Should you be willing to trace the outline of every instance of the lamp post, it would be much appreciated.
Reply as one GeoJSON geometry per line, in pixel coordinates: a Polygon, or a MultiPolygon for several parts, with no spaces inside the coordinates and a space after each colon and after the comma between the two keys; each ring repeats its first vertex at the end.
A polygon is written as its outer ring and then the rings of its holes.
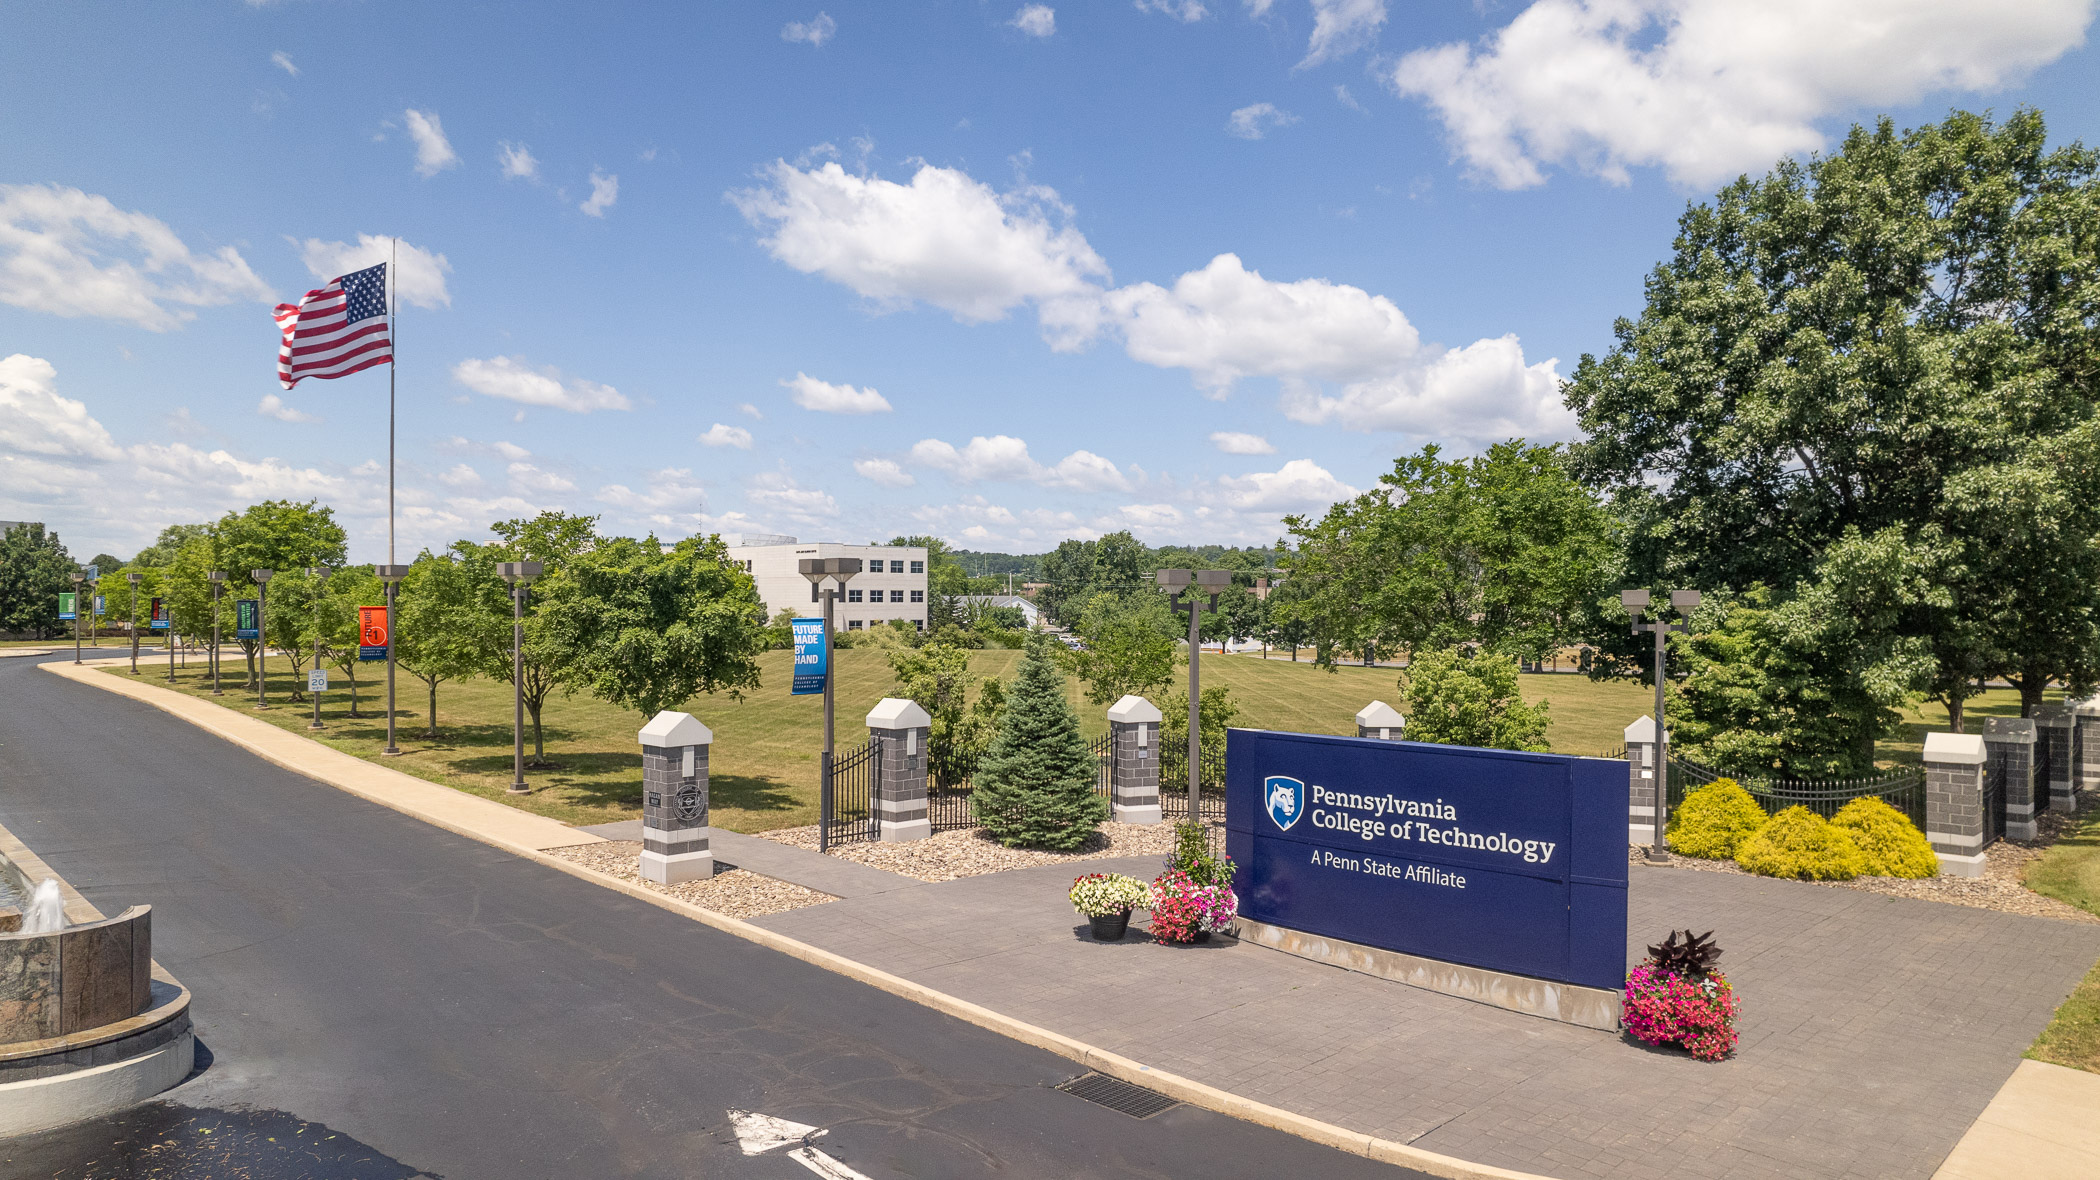
{"type": "MultiPolygon", "coordinates": [[[[386,564],[374,567],[376,574],[384,584],[386,615],[386,683],[387,699],[386,718],[387,740],[381,753],[385,756],[398,756],[402,753],[396,745],[395,672],[395,607],[399,582],[408,574],[410,567],[405,565],[386,564]]],[[[534,572],[527,577],[537,576],[538,563],[522,563],[533,566],[534,572]]],[[[512,790],[522,790],[522,775],[519,782],[512,790]]]]}
{"type": "Polygon", "coordinates": [[[1655,621],[1645,623],[1640,620],[1651,605],[1651,593],[1645,589],[1628,589],[1621,592],[1622,602],[1632,619],[1632,634],[1652,633],[1654,637],[1653,655],[1654,665],[1656,744],[1655,800],[1651,843],[1647,853],[1649,863],[1666,863],[1669,859],[1665,838],[1668,803],[1668,744],[1665,714],[1666,638],[1669,633],[1689,634],[1689,618],[1701,601],[1701,592],[1696,590],[1674,590],[1670,592],[1670,606],[1680,614],[1680,622],[1664,623],[1661,610],[1657,609],[1655,621]]]}
{"type": "MultiPolygon", "coordinates": [[[[531,561],[498,564],[498,572],[510,584],[514,610],[513,649],[514,721],[514,782],[507,790],[513,794],[524,794],[529,790],[523,775],[522,736],[522,618],[529,583],[543,573],[543,563],[531,561]]],[[[391,604],[392,583],[389,587],[389,667],[391,680],[391,604]]],[[[391,747],[392,726],[390,698],[389,743],[391,747]]]]}
{"type": "Polygon", "coordinates": [[[817,558],[799,560],[799,570],[819,593],[822,606],[825,678],[823,693],[823,742],[820,757],[820,800],[819,835],[820,851],[828,850],[829,825],[833,812],[834,694],[835,671],[832,660],[834,605],[846,582],[863,571],[863,560],[859,558],[817,558]],[[835,580],[836,586],[823,586],[826,579],[835,580]]]}
{"type": "Polygon", "coordinates": [[[273,569],[256,569],[251,571],[251,577],[259,588],[257,619],[257,640],[258,644],[257,663],[258,710],[267,709],[266,689],[267,635],[266,615],[267,595],[267,584],[274,575],[273,569]]]}
{"type": "Polygon", "coordinates": [[[130,586],[131,621],[130,626],[131,670],[134,675],[138,675],[137,659],[139,638],[137,628],[136,608],[137,604],[137,589],[142,579],[141,575],[135,572],[124,575],[130,586]]]}
{"type": "MultiPolygon", "coordinates": [[[[315,635],[314,640],[315,670],[323,671],[321,605],[327,579],[333,571],[329,566],[313,566],[306,571],[313,582],[315,635]]],[[[313,686],[310,676],[309,691],[313,699],[313,718],[308,729],[317,730],[324,728],[320,715],[321,703],[321,691],[313,686]]]]}
{"type": "Polygon", "coordinates": [[[212,695],[223,695],[220,683],[220,602],[223,592],[223,584],[226,576],[225,572],[213,570],[206,573],[211,584],[212,602],[212,633],[213,641],[210,656],[213,684],[212,695]]]}
{"type": "Polygon", "coordinates": [[[173,630],[172,621],[172,595],[164,595],[161,600],[161,609],[166,625],[163,629],[163,640],[168,656],[168,669],[167,680],[170,685],[176,684],[176,634],[173,630]]]}
{"type": "Polygon", "coordinates": [[[85,574],[78,572],[70,574],[71,580],[75,587],[75,612],[74,619],[75,625],[76,654],[75,665],[82,663],[81,654],[80,621],[82,598],[82,585],[85,580],[85,574]]]}
{"type": "Polygon", "coordinates": [[[1200,617],[1206,610],[1215,613],[1220,595],[1231,584],[1232,572],[1220,570],[1191,571],[1184,569],[1165,569],[1156,572],[1157,583],[1171,594],[1173,610],[1189,615],[1188,816],[1190,822],[1200,822],[1200,617]],[[1194,597],[1183,602],[1184,593],[1193,582],[1199,595],[1207,596],[1208,606],[1194,597]]]}

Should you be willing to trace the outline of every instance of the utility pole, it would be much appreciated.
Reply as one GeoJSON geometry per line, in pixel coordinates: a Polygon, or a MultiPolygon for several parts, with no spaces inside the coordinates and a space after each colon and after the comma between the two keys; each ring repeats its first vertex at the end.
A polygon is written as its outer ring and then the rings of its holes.
{"type": "Polygon", "coordinates": [[[1231,572],[1222,570],[1191,571],[1184,569],[1157,570],[1156,581],[1173,596],[1173,610],[1189,615],[1188,790],[1188,817],[1191,822],[1201,822],[1200,797],[1201,768],[1200,731],[1200,619],[1205,610],[1215,613],[1220,595],[1231,583],[1231,572]],[[1184,593],[1193,582],[1199,596],[1208,596],[1207,608],[1196,596],[1183,601],[1184,593]]]}
{"type": "Polygon", "coordinates": [[[213,682],[212,695],[223,695],[220,683],[220,602],[223,591],[223,585],[226,575],[223,571],[214,570],[207,573],[212,592],[213,620],[212,630],[213,640],[210,658],[213,682]]]}
{"type": "Polygon", "coordinates": [[[321,677],[309,677],[309,691],[313,698],[313,718],[309,728],[314,731],[324,728],[320,715],[322,690],[315,686],[326,678],[322,651],[322,599],[327,578],[333,571],[327,566],[314,566],[307,571],[314,584],[314,641],[315,671],[321,673],[321,677]]]}
{"type": "Polygon", "coordinates": [[[251,577],[259,587],[257,618],[257,668],[258,710],[267,709],[266,686],[266,666],[268,645],[266,619],[267,585],[275,571],[271,569],[257,569],[251,571],[251,577]]]}
{"type": "Polygon", "coordinates": [[[820,757],[820,802],[819,835],[820,851],[828,851],[829,826],[833,816],[834,702],[835,669],[833,663],[834,605],[846,582],[863,571],[863,561],[859,558],[806,558],[799,561],[799,571],[818,589],[822,608],[825,680],[822,693],[823,735],[820,757]],[[826,579],[835,581],[835,586],[823,586],[826,579]]]}
{"type": "Polygon", "coordinates": [[[1647,853],[1647,862],[1657,864],[1669,861],[1666,842],[1666,821],[1668,806],[1668,739],[1665,721],[1666,639],[1669,633],[1689,634],[1689,618],[1701,601],[1701,592],[1696,590],[1674,590],[1670,592],[1670,605],[1680,614],[1680,621],[1673,624],[1662,621],[1661,611],[1657,609],[1655,622],[1644,623],[1640,620],[1651,604],[1651,593],[1645,589],[1621,591],[1622,602],[1632,619],[1632,634],[1648,632],[1654,635],[1653,659],[1656,737],[1655,794],[1651,843],[1647,853]]]}

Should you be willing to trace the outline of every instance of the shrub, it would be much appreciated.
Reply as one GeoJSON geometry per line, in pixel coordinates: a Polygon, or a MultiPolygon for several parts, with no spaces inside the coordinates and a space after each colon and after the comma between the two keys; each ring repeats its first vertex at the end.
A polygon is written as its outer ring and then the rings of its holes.
{"type": "Polygon", "coordinates": [[[1865,858],[1848,834],[1805,807],[1796,805],[1779,812],[1741,846],[1734,859],[1744,869],[1755,874],[1809,880],[1849,880],[1864,872],[1865,858]]]}
{"type": "Polygon", "coordinates": [[[1185,944],[1194,941],[1198,934],[1226,929],[1237,916],[1236,896],[1228,886],[1200,884],[1184,872],[1174,869],[1154,880],[1149,901],[1151,916],[1150,930],[1156,941],[1185,944]]]}
{"type": "Polygon", "coordinates": [[[1515,750],[1544,752],[1550,749],[1547,737],[1549,714],[1546,702],[1527,706],[1520,696],[1517,661],[1510,655],[1484,651],[1468,657],[1457,649],[1411,653],[1410,662],[1399,683],[1407,699],[1408,740],[1515,750]]]}
{"type": "Polygon", "coordinates": [[[1095,788],[1098,771],[1097,759],[1080,736],[1078,720],[1065,693],[1064,679],[1049,651],[1046,637],[1035,637],[1008,694],[997,734],[976,770],[971,806],[976,818],[996,840],[1007,846],[1073,851],[1097,833],[1100,822],[1108,817],[1109,803],[1095,788]]]}
{"type": "Polygon", "coordinates": [[[1175,846],[1162,867],[1168,873],[1181,872],[1198,885],[1230,887],[1233,883],[1236,866],[1230,858],[1213,850],[1209,825],[1184,819],[1174,826],[1175,846]]]}
{"type": "Polygon", "coordinates": [[[1838,812],[1831,822],[1849,837],[1862,854],[1865,875],[1911,878],[1930,878],[1938,875],[1938,860],[1922,832],[1902,813],[1880,798],[1862,797],[1850,801],[1838,812]]]}
{"type": "Polygon", "coordinates": [[[1076,879],[1068,895],[1077,913],[1090,918],[1124,914],[1135,908],[1146,905],[1150,896],[1148,886],[1142,880],[1122,874],[1089,873],[1076,879]]]}
{"type": "Polygon", "coordinates": [[[1769,817],[1751,795],[1732,778],[1719,778],[1689,793],[1668,822],[1668,842],[1671,850],[1689,856],[1712,859],[1732,859],[1746,840],[1764,826],[1769,817]]]}

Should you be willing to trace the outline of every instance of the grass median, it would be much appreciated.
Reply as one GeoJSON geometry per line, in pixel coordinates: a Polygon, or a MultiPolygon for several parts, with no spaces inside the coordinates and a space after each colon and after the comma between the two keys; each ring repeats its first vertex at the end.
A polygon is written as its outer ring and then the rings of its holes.
{"type": "MultiPolygon", "coordinates": [[[[2025,881],[2030,889],[2100,915],[2100,808],[2088,807],[2079,828],[2050,847],[2046,854],[2029,869],[2025,881]]],[[[2058,1010],[2052,1022],[2025,1054],[2032,1059],[2100,1073],[2100,964],[2096,966],[2058,1010]]]]}

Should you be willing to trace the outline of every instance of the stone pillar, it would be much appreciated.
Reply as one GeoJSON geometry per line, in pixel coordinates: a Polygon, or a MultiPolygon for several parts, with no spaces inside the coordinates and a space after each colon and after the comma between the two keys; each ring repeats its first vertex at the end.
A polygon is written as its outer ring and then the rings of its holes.
{"type": "Polygon", "coordinates": [[[2037,740],[2037,726],[2032,719],[1991,717],[1987,720],[1983,736],[1986,746],[1988,771],[2003,788],[2005,803],[2005,838],[2032,841],[2037,836],[2034,764],[2037,740]]]}
{"type": "Polygon", "coordinates": [[[2100,695],[2077,701],[2066,702],[2072,713],[2074,721],[2071,764],[2072,770],[2072,785],[2074,791],[2100,788],[2100,695]]]}
{"type": "Polygon", "coordinates": [[[1657,735],[1653,717],[1644,715],[1624,729],[1625,756],[1629,764],[1629,844],[1646,847],[1654,841],[1655,805],[1658,785],[1666,782],[1666,777],[1656,773],[1657,735]]]}
{"type": "Polygon", "coordinates": [[[1930,732],[1925,737],[1924,762],[1926,773],[1926,836],[1937,855],[1942,873],[1950,876],[1981,877],[1984,867],[1984,780],[1987,751],[1981,735],[1930,732]]]}
{"type": "Polygon", "coordinates": [[[2052,810],[2075,811],[2075,799],[2072,754],[2074,717],[2070,709],[2062,704],[2046,704],[2038,709],[2034,718],[2037,729],[2036,763],[2046,771],[2036,777],[2036,803],[2038,811],[2043,805],[2052,810]]]}
{"type": "Polygon", "coordinates": [[[879,839],[888,842],[911,841],[931,836],[927,784],[927,746],[930,735],[930,716],[917,704],[909,699],[885,698],[870,711],[865,721],[876,743],[872,801],[878,823],[879,839]]]}
{"type": "Polygon", "coordinates": [[[643,755],[644,816],[640,875],[646,880],[665,885],[712,877],[714,869],[710,845],[708,772],[708,753],[712,738],[710,729],[686,712],[661,711],[638,733],[643,755]]]}
{"type": "Polygon", "coordinates": [[[1405,718],[1395,709],[1383,701],[1374,700],[1356,714],[1357,737],[1393,741],[1404,740],[1405,718]]]}
{"type": "Polygon", "coordinates": [[[1158,824],[1161,820],[1158,746],[1162,714],[1152,702],[1137,695],[1124,695],[1107,712],[1110,735],[1110,792],[1113,822],[1135,824],[1158,824]]]}

